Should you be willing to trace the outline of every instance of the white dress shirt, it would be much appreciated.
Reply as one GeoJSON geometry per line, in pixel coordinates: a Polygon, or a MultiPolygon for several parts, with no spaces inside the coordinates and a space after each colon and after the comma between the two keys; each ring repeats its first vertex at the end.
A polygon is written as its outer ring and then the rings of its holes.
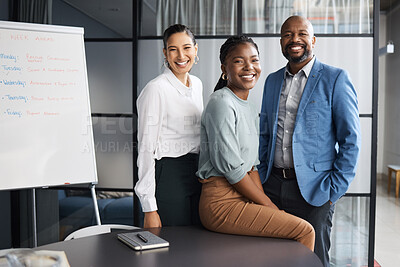
{"type": "Polygon", "coordinates": [[[138,157],[137,161],[138,169],[138,181],[135,187],[135,191],[142,205],[143,212],[148,212],[157,210],[155,194],[155,161],[165,157],[169,157],[176,158],[191,153],[199,153],[200,139],[200,128],[201,114],[203,110],[203,98],[202,93],[203,89],[201,80],[193,75],[189,75],[189,87],[185,86],[167,67],[163,73],[149,82],[144,88],[137,99],[138,119],[138,157]]]}

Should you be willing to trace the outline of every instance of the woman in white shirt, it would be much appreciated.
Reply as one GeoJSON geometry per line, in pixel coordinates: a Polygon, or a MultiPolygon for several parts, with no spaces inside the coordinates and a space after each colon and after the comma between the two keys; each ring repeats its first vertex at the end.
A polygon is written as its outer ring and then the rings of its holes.
{"type": "Polygon", "coordinates": [[[167,226],[199,224],[198,205],[201,187],[195,175],[198,167],[198,157],[200,141],[200,126],[201,114],[203,109],[202,86],[200,79],[188,73],[198,60],[197,52],[198,46],[192,32],[185,25],[177,24],[171,26],[165,30],[163,38],[164,47],[163,51],[165,58],[164,66],[166,67],[164,73],[149,82],[144,88],[137,99],[138,117],[138,181],[135,187],[135,191],[141,203],[144,214],[144,228],[167,226]]]}

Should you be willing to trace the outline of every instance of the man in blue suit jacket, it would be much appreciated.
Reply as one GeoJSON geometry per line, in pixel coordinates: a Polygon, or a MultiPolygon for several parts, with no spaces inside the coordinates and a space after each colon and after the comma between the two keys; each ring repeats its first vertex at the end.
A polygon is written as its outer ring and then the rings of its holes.
{"type": "Polygon", "coordinates": [[[355,175],[360,145],[360,126],[356,92],[347,73],[343,70],[321,63],[312,53],[316,41],[311,23],[305,18],[298,16],[292,16],[285,21],[281,28],[281,46],[283,55],[289,60],[287,66],[269,75],[265,83],[260,121],[260,164],[258,168],[265,192],[279,208],[309,221],[313,226],[316,233],[315,252],[325,266],[329,266],[330,235],[334,205],[339,198],[344,195],[355,175]]]}

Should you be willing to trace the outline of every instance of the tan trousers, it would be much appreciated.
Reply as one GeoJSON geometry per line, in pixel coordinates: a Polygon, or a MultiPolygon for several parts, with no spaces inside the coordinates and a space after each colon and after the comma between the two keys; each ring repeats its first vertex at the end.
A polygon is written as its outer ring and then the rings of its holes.
{"type": "Polygon", "coordinates": [[[306,221],[300,218],[280,210],[276,210],[268,207],[251,202],[238,192],[228,182],[225,177],[211,177],[207,179],[199,179],[202,184],[202,189],[199,207],[200,218],[204,227],[212,231],[231,234],[255,236],[261,236],[279,238],[292,239],[303,244],[313,251],[315,235],[313,227],[306,221]]]}

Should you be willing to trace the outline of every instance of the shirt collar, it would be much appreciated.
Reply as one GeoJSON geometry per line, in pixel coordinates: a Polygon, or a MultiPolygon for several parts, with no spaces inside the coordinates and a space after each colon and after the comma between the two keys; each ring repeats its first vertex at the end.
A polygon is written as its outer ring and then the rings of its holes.
{"type": "Polygon", "coordinates": [[[164,73],[163,73],[174,88],[182,95],[187,96],[191,96],[192,92],[192,83],[190,79],[190,74],[188,78],[189,82],[189,86],[188,87],[183,84],[175,75],[169,68],[165,68],[164,73]]]}
{"type": "MultiPolygon", "coordinates": [[[[315,55],[314,55],[312,59],[298,72],[303,72],[305,75],[307,79],[310,73],[316,58],[315,55]]],[[[290,73],[289,68],[289,64],[286,65],[285,73],[286,75],[290,75],[292,76],[294,75],[290,73]]]]}

